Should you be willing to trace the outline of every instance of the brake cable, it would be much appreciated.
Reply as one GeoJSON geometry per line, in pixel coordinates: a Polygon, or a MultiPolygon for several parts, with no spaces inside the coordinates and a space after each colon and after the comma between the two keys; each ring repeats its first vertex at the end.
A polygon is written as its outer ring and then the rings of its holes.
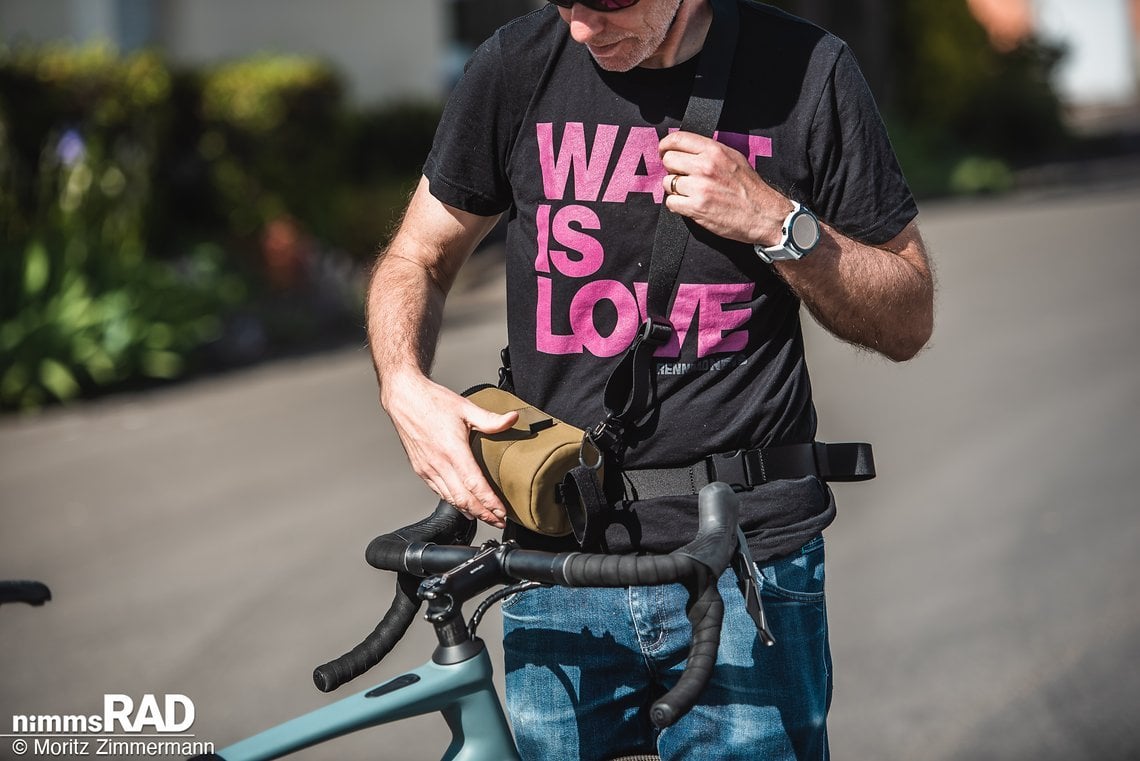
{"type": "Polygon", "coordinates": [[[469,633],[473,639],[476,635],[476,631],[484,616],[491,606],[511,595],[532,589],[551,586],[550,585],[535,581],[523,581],[497,590],[480,602],[471,617],[468,625],[469,633]]]}

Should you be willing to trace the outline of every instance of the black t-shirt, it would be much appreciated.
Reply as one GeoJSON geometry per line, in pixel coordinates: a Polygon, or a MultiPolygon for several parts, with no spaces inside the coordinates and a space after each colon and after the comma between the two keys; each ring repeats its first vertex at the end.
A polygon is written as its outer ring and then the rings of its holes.
{"type": "MultiPolygon", "coordinates": [[[[556,416],[585,429],[603,418],[602,391],[610,371],[631,341],[644,315],[647,273],[665,172],[656,149],[661,136],[678,127],[692,88],[697,58],[670,68],[609,72],[598,67],[585,47],[572,41],[555,8],[548,6],[504,26],[475,52],[449,101],[424,170],[434,196],[447,204],[482,216],[507,212],[507,295],[509,340],[516,394],[556,416]]],[[[685,466],[713,453],[812,440],[817,428],[799,321],[799,300],[750,246],[698,230],[688,243],[670,318],[678,336],[656,352],[659,416],[653,432],[627,450],[626,468],[685,466]]],[[[876,245],[894,238],[918,214],[869,90],[846,44],[815,26],[767,6],[742,1],[739,42],[716,139],[742,152],[768,184],[811,208],[825,221],[852,238],[876,245]]],[[[756,554],[765,557],[790,551],[828,524],[835,514],[829,491],[813,477],[767,484],[742,495],[743,521],[756,554]]],[[[606,536],[612,551],[666,551],[689,539],[695,527],[695,496],[627,503],[606,536]]]]}

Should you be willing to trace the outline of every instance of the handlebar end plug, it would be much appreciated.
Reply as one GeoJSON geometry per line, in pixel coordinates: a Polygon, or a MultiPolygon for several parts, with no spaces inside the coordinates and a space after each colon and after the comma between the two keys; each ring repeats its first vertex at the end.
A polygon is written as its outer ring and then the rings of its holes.
{"type": "Polygon", "coordinates": [[[650,719],[653,725],[658,729],[664,729],[675,723],[679,717],[676,710],[667,705],[655,704],[650,711],[650,719]]]}

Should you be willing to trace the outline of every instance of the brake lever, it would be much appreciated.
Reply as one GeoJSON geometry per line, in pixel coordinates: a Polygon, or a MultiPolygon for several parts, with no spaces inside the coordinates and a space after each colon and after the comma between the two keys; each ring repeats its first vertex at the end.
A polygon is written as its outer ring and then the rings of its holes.
{"type": "Polygon", "coordinates": [[[775,639],[768,628],[759,592],[761,584],[756,567],[753,562],[743,530],[737,526],[737,548],[732,558],[731,565],[736,576],[738,585],[746,604],[746,609],[756,626],[761,640],[765,646],[775,645],[775,639]]]}

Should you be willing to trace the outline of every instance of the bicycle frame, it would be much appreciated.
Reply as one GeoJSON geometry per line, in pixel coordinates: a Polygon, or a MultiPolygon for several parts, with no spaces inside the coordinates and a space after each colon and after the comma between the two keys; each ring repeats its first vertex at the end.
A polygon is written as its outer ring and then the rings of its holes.
{"type": "Polygon", "coordinates": [[[452,734],[452,739],[440,761],[482,761],[486,759],[518,761],[519,757],[492,679],[493,668],[484,643],[475,638],[472,656],[461,661],[441,664],[432,660],[415,669],[375,687],[301,716],[222,749],[210,758],[232,761],[260,761],[277,758],[307,747],[366,728],[438,711],[442,714],[452,734]]]}

